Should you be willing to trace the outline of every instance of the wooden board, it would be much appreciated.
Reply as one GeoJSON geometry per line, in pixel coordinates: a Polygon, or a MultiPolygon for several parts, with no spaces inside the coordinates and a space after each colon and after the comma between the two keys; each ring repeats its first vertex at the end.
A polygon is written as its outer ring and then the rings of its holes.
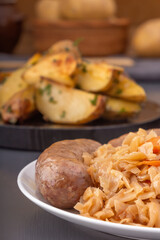
{"type": "Polygon", "coordinates": [[[79,38],[83,39],[79,46],[83,56],[105,56],[113,54],[117,54],[125,52],[127,44],[128,34],[128,29],[129,23],[128,19],[118,18],[110,20],[75,20],[77,21],[71,20],[56,20],[55,22],[49,23],[45,21],[37,19],[34,19],[32,23],[32,29],[34,44],[36,51],[43,51],[50,47],[53,44],[61,40],[66,39],[70,39],[74,41],[79,38]]]}
{"type": "MultiPolygon", "coordinates": [[[[3,147],[16,149],[35,150],[42,151],[47,147],[54,142],[66,139],[84,138],[88,138],[96,140],[102,143],[107,143],[109,140],[119,136],[130,131],[136,131],[139,127],[148,128],[153,128],[154,126],[153,122],[160,119],[160,107],[158,104],[151,102],[147,102],[144,108],[140,114],[136,117],[127,122],[115,123],[107,122],[102,120],[98,120],[86,125],[76,126],[58,125],[44,122],[40,115],[21,125],[10,125],[0,122],[0,147],[3,147]]],[[[155,125],[160,128],[160,121],[159,126],[155,125]]]]}

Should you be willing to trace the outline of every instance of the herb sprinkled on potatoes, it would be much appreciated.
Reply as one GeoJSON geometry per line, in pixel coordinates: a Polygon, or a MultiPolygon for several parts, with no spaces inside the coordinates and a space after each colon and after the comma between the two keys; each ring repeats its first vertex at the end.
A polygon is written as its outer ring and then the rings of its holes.
{"type": "Polygon", "coordinates": [[[39,87],[39,91],[38,89],[40,95],[42,95],[46,92],[47,95],[50,95],[51,93],[51,86],[52,88],[51,84],[48,84],[47,87],[46,85],[44,89],[40,88],[39,87]]]}
{"type": "Polygon", "coordinates": [[[52,103],[56,104],[58,102],[56,101],[55,101],[53,97],[50,97],[49,100],[50,103],[52,103]]]}
{"type": "Polygon", "coordinates": [[[76,39],[73,43],[73,46],[77,46],[85,39],[81,38],[76,39]]]}
{"type": "Polygon", "coordinates": [[[97,103],[97,99],[98,95],[95,95],[94,99],[89,101],[91,102],[91,104],[95,106],[97,103]]]}
{"type": "Polygon", "coordinates": [[[61,115],[61,118],[65,118],[66,114],[66,111],[63,111],[61,115]]]}
{"type": "Polygon", "coordinates": [[[116,92],[117,95],[120,95],[122,93],[122,89],[118,88],[116,92]]]}
{"type": "Polygon", "coordinates": [[[12,110],[11,106],[8,106],[7,111],[8,113],[12,113],[12,110]]]}

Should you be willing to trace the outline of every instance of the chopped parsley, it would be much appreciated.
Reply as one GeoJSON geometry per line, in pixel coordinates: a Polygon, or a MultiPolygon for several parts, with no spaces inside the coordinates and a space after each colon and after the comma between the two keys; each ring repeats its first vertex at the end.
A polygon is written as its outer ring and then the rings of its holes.
{"type": "Polygon", "coordinates": [[[41,89],[43,88],[39,88],[39,90],[38,90],[40,95],[42,95],[46,92],[47,95],[50,95],[51,93],[51,88],[52,88],[51,84],[49,84],[44,87],[46,88],[41,89]]]}
{"type": "Polygon", "coordinates": [[[56,101],[55,101],[53,97],[50,97],[49,100],[50,103],[52,103],[56,104],[58,102],[56,101]]]}
{"type": "Polygon", "coordinates": [[[119,79],[115,78],[114,81],[114,83],[118,84],[119,83],[119,79]]]}
{"type": "Polygon", "coordinates": [[[74,46],[78,46],[80,43],[81,42],[85,39],[81,37],[81,38],[76,39],[73,43],[74,46]]]}
{"type": "Polygon", "coordinates": [[[59,90],[59,94],[63,93],[61,92],[63,91],[59,90]]]}
{"type": "Polygon", "coordinates": [[[122,89],[118,88],[115,93],[115,94],[119,95],[124,91],[122,89]]]}
{"type": "Polygon", "coordinates": [[[8,113],[12,113],[12,110],[11,106],[8,106],[7,111],[8,113]]]}
{"type": "Polygon", "coordinates": [[[71,51],[70,50],[70,48],[66,47],[65,50],[67,52],[71,51]]]}
{"type": "Polygon", "coordinates": [[[87,67],[86,64],[82,63],[81,63],[76,66],[82,69],[80,70],[84,73],[88,72],[87,71],[87,67]]]}
{"type": "Polygon", "coordinates": [[[51,93],[51,88],[52,88],[51,84],[48,84],[45,88],[45,93],[46,91],[47,95],[50,95],[51,93]]]}
{"type": "Polygon", "coordinates": [[[87,68],[85,64],[83,64],[81,70],[82,68],[82,72],[85,73],[87,72],[87,68]]]}
{"type": "Polygon", "coordinates": [[[44,89],[40,88],[39,87],[38,91],[40,95],[43,95],[44,91],[44,89]]]}
{"type": "Polygon", "coordinates": [[[97,103],[98,95],[95,95],[94,99],[89,101],[91,102],[91,103],[94,107],[97,103]]]}
{"type": "Polygon", "coordinates": [[[124,107],[120,109],[122,110],[119,111],[119,114],[125,113],[126,111],[126,109],[124,107]]]}
{"type": "Polygon", "coordinates": [[[60,117],[63,118],[65,118],[66,115],[66,111],[63,111],[60,117]]]}

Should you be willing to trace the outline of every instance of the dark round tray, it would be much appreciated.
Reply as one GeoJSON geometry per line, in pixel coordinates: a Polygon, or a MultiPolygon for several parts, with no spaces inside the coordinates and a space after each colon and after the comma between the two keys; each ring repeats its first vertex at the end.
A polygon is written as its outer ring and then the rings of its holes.
{"type": "Polygon", "coordinates": [[[74,126],[60,125],[49,123],[44,122],[40,114],[29,121],[27,121],[22,125],[11,125],[0,122],[0,147],[40,151],[44,150],[47,147],[54,142],[66,139],[84,138],[88,138],[96,140],[102,143],[107,143],[109,140],[119,136],[130,131],[136,131],[140,127],[148,129],[157,127],[156,128],[160,127],[160,121],[156,121],[160,119],[160,105],[152,102],[146,102],[145,106],[139,115],[125,122],[118,123],[112,122],[108,122],[101,119],[86,125],[74,126]]]}

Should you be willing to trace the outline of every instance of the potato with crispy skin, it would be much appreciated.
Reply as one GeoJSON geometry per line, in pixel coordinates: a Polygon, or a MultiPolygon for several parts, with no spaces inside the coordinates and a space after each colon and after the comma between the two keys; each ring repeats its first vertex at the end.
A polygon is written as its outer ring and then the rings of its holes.
{"type": "Polygon", "coordinates": [[[29,84],[36,84],[40,79],[44,77],[48,79],[56,81],[68,86],[73,87],[75,84],[71,77],[75,71],[77,65],[77,61],[74,56],[70,53],[62,52],[63,53],[47,55],[44,57],[33,66],[27,69],[26,70],[23,75],[23,79],[29,84]]]}
{"type": "Polygon", "coordinates": [[[115,121],[123,120],[128,119],[134,116],[140,112],[141,110],[141,105],[140,107],[139,103],[131,102],[125,100],[109,97],[107,97],[106,106],[105,113],[104,111],[103,118],[105,119],[115,121]]]}
{"type": "Polygon", "coordinates": [[[17,93],[16,93],[5,103],[1,109],[1,115],[2,119],[4,122],[14,124],[18,122],[22,122],[30,117],[35,111],[36,110],[35,105],[35,92],[34,88],[30,86],[23,90],[22,90],[17,93]]]}
{"type": "Polygon", "coordinates": [[[54,44],[48,49],[48,53],[51,54],[57,54],[63,52],[72,53],[77,59],[81,58],[81,54],[78,48],[75,43],[76,42],[74,42],[70,40],[61,40],[63,41],[59,41],[54,44]]]}
{"type": "Polygon", "coordinates": [[[74,79],[78,87],[86,91],[95,92],[104,92],[110,88],[114,79],[117,78],[122,71],[122,69],[120,68],[115,68],[103,62],[99,63],[84,62],[84,61],[78,65],[77,69],[74,75],[74,79]]]}
{"type": "Polygon", "coordinates": [[[36,93],[36,106],[39,111],[44,117],[47,121],[47,119],[52,122],[66,124],[80,124],[87,123],[96,119],[100,117],[104,113],[106,97],[101,95],[98,95],[67,87],[60,84],[54,83],[56,82],[46,80],[42,80],[37,86],[36,93]]]}
{"type": "Polygon", "coordinates": [[[27,87],[27,83],[22,79],[22,73],[24,72],[24,68],[22,68],[15,71],[9,75],[6,79],[4,83],[0,89],[0,108],[16,93],[26,88],[27,87]]]}
{"type": "Polygon", "coordinates": [[[84,165],[83,157],[83,153],[87,152],[87,153],[91,154],[96,151],[101,144],[95,141],[87,139],[78,139],[74,140],[66,140],[54,143],[41,154],[38,159],[36,163],[36,182],[39,190],[45,199],[47,199],[53,206],[65,209],[66,208],[72,208],[83,194],[86,188],[92,185],[91,179],[87,171],[87,166],[84,165]]]}
{"type": "Polygon", "coordinates": [[[112,97],[114,97],[130,101],[137,102],[142,102],[146,100],[146,94],[143,88],[134,81],[133,80],[129,78],[124,75],[120,75],[120,77],[114,79],[114,80],[111,87],[106,91],[106,94],[112,97]]]}

